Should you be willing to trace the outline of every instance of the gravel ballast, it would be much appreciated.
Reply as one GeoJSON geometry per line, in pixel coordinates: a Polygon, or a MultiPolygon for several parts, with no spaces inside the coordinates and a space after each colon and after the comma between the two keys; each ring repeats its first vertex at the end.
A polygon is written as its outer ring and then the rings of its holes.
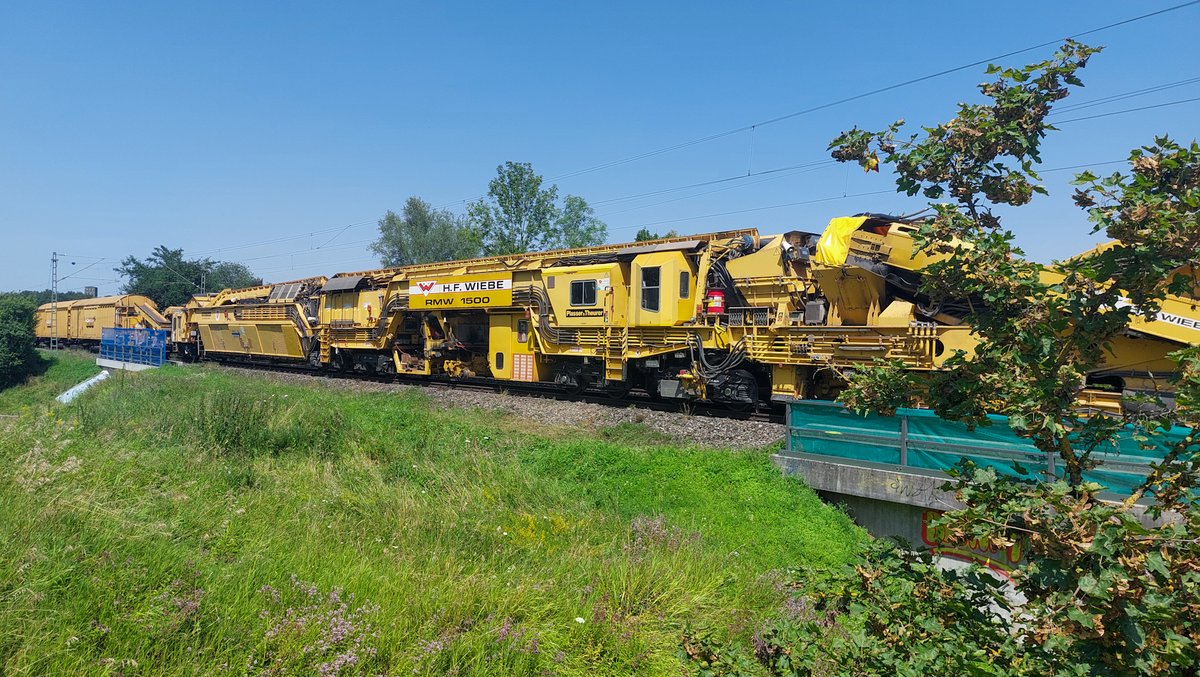
{"type": "Polygon", "coordinates": [[[674,441],[718,448],[755,449],[782,442],[784,435],[784,425],[777,423],[670,412],[636,407],[563,400],[474,389],[455,388],[437,384],[423,386],[350,379],[337,379],[299,373],[224,367],[217,367],[241,374],[252,373],[276,381],[365,392],[416,390],[428,397],[439,407],[492,410],[531,421],[543,426],[589,430],[596,430],[629,423],[636,424],[657,432],[674,441]]]}

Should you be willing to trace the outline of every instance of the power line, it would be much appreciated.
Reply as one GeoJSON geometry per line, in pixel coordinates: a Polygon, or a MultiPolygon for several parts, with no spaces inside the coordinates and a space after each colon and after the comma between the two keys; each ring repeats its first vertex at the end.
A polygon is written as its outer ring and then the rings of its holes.
{"type": "MultiPolygon", "coordinates": [[[[103,257],[79,269],[73,273],[64,277],[60,277],[58,281],[61,282],[71,278],[108,259],[103,257]]],[[[74,258],[79,258],[77,257],[71,257],[74,258]]]]}
{"type": "MultiPolygon", "coordinates": [[[[588,168],[567,173],[551,179],[555,181],[628,163],[758,128],[904,87],[1049,46],[1059,44],[1062,40],[1056,39],[940,71],[822,104],[736,128],[651,151],[604,163],[588,168]]],[[[1071,35],[1070,39],[1078,38],[1195,5],[1200,4],[1200,0],[1193,0],[1188,2],[1141,15],[1071,35]]]]}
{"type": "Polygon", "coordinates": [[[793,176],[800,174],[814,172],[838,164],[835,160],[819,163],[814,163],[815,166],[776,174],[754,181],[725,186],[718,188],[660,201],[613,211],[608,211],[597,215],[605,218],[621,214],[671,203],[720,192],[737,189],[793,176]]]}
{"type": "Polygon", "coordinates": [[[97,257],[93,255],[81,255],[65,253],[60,252],[57,256],[64,258],[72,258],[79,259],[77,258],[96,259],[103,259],[107,257],[97,257]]]}
{"type": "MultiPolygon", "coordinates": [[[[559,175],[549,180],[555,181],[630,163],[784,121],[936,78],[1045,47],[1058,44],[1061,40],[1056,39],[939,71],[739,127],[559,175]]],[[[228,246],[196,253],[200,255],[251,248],[295,240],[335,231],[338,233],[318,247],[303,251],[316,251],[334,241],[348,229],[376,223],[371,220],[254,242],[228,246]]],[[[793,167],[757,172],[706,182],[606,200],[595,204],[605,204],[728,182],[755,176],[805,167],[798,165],[793,167]]],[[[1200,0],[1183,3],[1070,35],[1071,40],[1200,4],[1200,0]]],[[[1186,84],[1200,80],[1193,79],[1113,96],[1099,101],[1066,107],[1066,111],[1081,109],[1186,84]]],[[[1060,124],[1198,101],[1199,97],[1059,121],[1060,124]]],[[[254,260],[298,253],[293,252],[244,260],[254,260]]],[[[443,206],[462,203],[468,200],[460,200],[443,206]]]]}
{"type": "Polygon", "coordinates": [[[353,226],[351,225],[347,225],[336,233],[333,237],[330,238],[322,244],[314,248],[315,249],[320,250],[334,241],[349,229],[353,226]]]}
{"type": "MultiPolygon", "coordinates": [[[[782,115],[712,134],[558,175],[548,180],[553,182],[630,163],[705,143],[841,105],[904,87],[1001,60],[1010,57],[1061,43],[1062,39],[1055,39],[928,74],[782,115]]],[[[1200,0],[1192,0],[1183,3],[1069,35],[1067,39],[1075,39],[1200,4],[1200,0]]],[[[440,208],[466,203],[468,199],[443,204],[440,208]]]]}
{"type": "Polygon", "coordinates": [[[1193,77],[1187,79],[1108,96],[1091,101],[1087,101],[1076,104],[1056,107],[1051,116],[1068,112],[1072,112],[1105,104],[1158,92],[1194,83],[1200,82],[1200,77],[1193,77]]]}
{"type": "Polygon", "coordinates": [[[209,250],[195,252],[192,254],[198,256],[261,246],[295,240],[336,231],[344,231],[350,229],[375,224],[376,220],[354,222],[347,225],[339,225],[300,233],[247,243],[231,245],[209,250]]]}
{"type": "Polygon", "coordinates": [[[685,185],[603,200],[591,203],[591,207],[659,195],[672,192],[742,180],[753,177],[774,174],[787,171],[834,164],[835,160],[821,160],[807,163],[736,175],[719,179],[685,185]]]}
{"type": "Polygon", "coordinates": [[[1200,96],[1191,98],[1178,100],[1152,105],[1114,111],[1087,116],[1055,121],[1055,124],[1062,124],[1079,121],[1106,117],[1121,114],[1165,107],[1200,101],[1200,96]]]}
{"type": "MultiPolygon", "coordinates": [[[[552,182],[641,160],[791,119],[936,78],[1031,51],[1060,43],[1059,38],[939,71],[764,120],[713,134],[552,177],[552,182]]],[[[301,239],[306,236],[338,231],[335,236],[321,246],[333,241],[348,229],[373,224],[373,220],[250,243],[219,248],[195,253],[200,255],[230,251],[301,239]]],[[[1070,35],[1071,40],[1200,4],[1200,0],[1183,3],[1070,35]]],[[[592,206],[731,181],[766,172],[760,172],[670,189],[598,202],[592,206]]],[[[438,209],[469,202],[465,199],[439,205],[438,209]]],[[[1075,109],[1098,105],[1101,101],[1076,107],[1075,109]]],[[[1085,117],[1061,121],[1068,122],[1090,118],[1085,117]]],[[[1161,87],[1179,86],[1184,82],[1161,87]]],[[[1122,98],[1138,94],[1130,93],[1122,98]]]]}
{"type": "Polygon", "coordinates": [[[344,243],[330,247],[296,250],[240,259],[238,262],[243,263],[253,261],[310,253],[320,253],[342,249],[369,243],[375,240],[369,239],[344,243]]]}
{"type": "MultiPolygon", "coordinates": [[[[618,227],[610,230],[626,230],[639,227],[659,225],[707,218],[711,218],[780,208],[813,204],[834,201],[841,199],[872,196],[889,193],[896,194],[896,189],[882,190],[822,198],[740,210],[702,215],[677,219],[672,219],[618,227]]],[[[1068,166],[1040,170],[1039,173],[1044,173],[1121,163],[1127,160],[1114,160],[1110,161],[1068,166]]]]}
{"type": "MultiPolygon", "coordinates": [[[[315,266],[337,266],[349,264],[359,264],[366,258],[375,258],[364,253],[363,255],[332,261],[322,261],[318,263],[310,264],[300,264],[299,267],[303,268],[310,265],[315,266]]],[[[292,270],[298,266],[292,265],[278,266],[257,271],[261,275],[292,270]]],[[[361,264],[357,269],[361,269],[367,264],[361,264]]],[[[326,269],[322,275],[331,272],[326,269]]]]}
{"type": "Polygon", "coordinates": [[[1054,172],[1064,171],[1116,164],[1119,164],[1127,162],[1127,160],[1112,160],[1114,161],[1109,161],[1074,165],[1041,170],[1037,170],[1038,174],[1042,174],[1054,172]]]}
{"type": "Polygon", "coordinates": [[[795,202],[724,212],[707,214],[689,217],[636,224],[614,228],[611,230],[624,230],[641,227],[658,225],[725,216],[797,206],[808,205],[845,199],[878,195],[888,193],[893,194],[897,192],[893,189],[840,195],[795,202]]]}
{"type": "Polygon", "coordinates": [[[119,278],[105,278],[83,277],[79,277],[76,281],[85,281],[108,282],[119,282],[122,280],[119,278]]]}
{"type": "MultiPolygon", "coordinates": [[[[893,188],[885,190],[831,197],[718,213],[623,226],[611,228],[610,231],[628,230],[634,228],[760,211],[786,207],[822,203],[841,199],[870,196],[896,192],[893,188]]],[[[756,172],[752,176],[773,175],[787,169],[803,168],[809,171],[836,163],[830,160],[756,172]]],[[[305,249],[240,259],[239,263],[243,263],[312,253],[317,253],[318,249],[305,249]]],[[[1040,174],[1126,162],[1124,159],[1103,162],[1089,163],[1039,170],[1040,174]]],[[[319,250],[323,252],[347,249],[369,243],[374,240],[361,240],[319,250]]],[[[295,266],[289,265],[257,270],[260,275],[283,270],[291,270],[295,266]]],[[[700,183],[691,185],[698,186],[709,185],[745,176],[700,183]]],[[[344,260],[348,262],[356,262],[369,255],[364,255],[344,260]]],[[[679,199],[685,199],[717,191],[709,191],[679,199]]],[[[645,194],[650,195],[670,191],[674,188],[645,194]]],[[[606,202],[616,201],[624,198],[615,198],[606,202]]],[[[331,265],[331,262],[325,261],[321,265],[331,265]]],[[[654,206],[662,202],[638,208],[654,206]]],[[[623,213],[632,209],[612,213],[623,213]]],[[[733,187],[727,187],[718,190],[726,190],[733,187]]]]}
{"type": "MultiPolygon", "coordinates": [[[[898,194],[894,188],[884,190],[854,193],[745,209],[650,222],[612,228],[612,232],[637,228],[726,216],[798,206],[802,206],[847,199],[887,194],[898,194]]],[[[1041,169],[1040,174],[1123,163],[1127,160],[1113,160],[1041,169]]],[[[353,263],[357,264],[370,256],[365,254],[335,261],[321,261],[319,266],[335,266],[353,263]]],[[[295,269],[294,264],[264,269],[257,271],[261,276],[295,269]]],[[[258,260],[313,252],[317,250],[303,250],[299,252],[288,252],[247,259],[242,261],[258,260]]],[[[322,251],[328,251],[352,247],[369,241],[342,244],[322,251]]],[[[756,174],[769,174],[776,170],[765,170],[756,174]]]]}
{"type": "MultiPolygon", "coordinates": [[[[719,184],[762,175],[767,175],[802,168],[820,168],[838,163],[832,159],[750,173],[709,181],[653,191],[599,201],[591,204],[595,206],[624,201],[711,185],[719,184]]],[[[1097,100],[1059,109],[1053,112],[1051,116],[1157,92],[1193,83],[1200,82],[1200,76],[1187,79],[1109,96],[1097,100]]],[[[1198,97],[1139,107],[1119,110],[1096,115],[1059,121],[1063,123],[1089,119],[1174,105],[1200,100],[1198,97]]],[[[694,195],[604,214],[609,216],[663,204],[681,199],[706,195],[716,191],[706,191],[694,195]]],[[[1077,165],[1069,167],[1040,170],[1041,173],[1061,171],[1069,169],[1120,163],[1126,160],[1117,160],[1108,162],[1077,165]]],[[[744,185],[752,185],[759,182],[752,182],[744,185]]]]}

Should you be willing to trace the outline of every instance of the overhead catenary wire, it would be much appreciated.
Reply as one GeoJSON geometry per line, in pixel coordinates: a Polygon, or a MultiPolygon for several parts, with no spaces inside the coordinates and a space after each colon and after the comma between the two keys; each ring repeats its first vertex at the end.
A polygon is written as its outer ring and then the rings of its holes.
{"type": "Polygon", "coordinates": [[[590,203],[592,207],[649,197],[695,188],[731,182],[793,170],[825,166],[835,164],[835,160],[818,160],[805,163],[755,172],[750,172],[718,179],[684,185],[602,200],[590,203]]]}
{"type": "MultiPolygon", "coordinates": [[[[834,160],[824,160],[729,177],[715,180],[604,200],[591,204],[596,206],[699,187],[736,181],[747,178],[784,172],[790,175],[802,172],[796,170],[803,168],[809,171],[839,164],[834,160]]],[[[1078,105],[1070,110],[1077,110],[1153,93],[1178,86],[1200,82],[1200,76],[1184,80],[1118,94],[1078,105]]],[[[601,216],[610,216],[677,201],[687,197],[668,200],[615,211],[604,212],[601,216]]],[[[1187,100],[1106,113],[1104,116],[1187,102],[1191,99],[1187,100]]],[[[756,181],[699,193],[689,197],[696,197],[746,185],[753,185],[763,181],[756,181]]],[[[1066,123],[1089,118],[1075,118],[1059,122],[1066,123]]],[[[1051,116],[1061,114],[1062,108],[1053,112],[1051,116]]],[[[1054,172],[1060,169],[1047,169],[1040,172],[1054,172]]],[[[1111,164],[1111,162],[1093,164],[1111,164]]]]}
{"type": "Polygon", "coordinates": [[[1055,120],[1054,125],[1063,124],[1106,117],[1122,114],[1166,107],[1178,105],[1200,101],[1200,97],[1194,97],[1183,99],[1156,104],[1119,110],[1062,120],[1055,120]]]}
{"type": "Polygon", "coordinates": [[[621,209],[613,211],[606,211],[596,216],[606,218],[617,215],[662,205],[712,194],[746,187],[825,169],[837,164],[833,159],[829,161],[809,168],[794,170],[774,175],[754,181],[739,183],[709,190],[650,203],[621,209]]]}
{"type": "Polygon", "coordinates": [[[68,275],[58,278],[59,283],[76,276],[96,265],[108,259],[102,257],[68,275]]]}
{"type": "Polygon", "coordinates": [[[635,228],[711,218],[776,209],[795,206],[800,206],[853,198],[896,193],[895,188],[883,190],[839,195],[807,200],[760,207],[686,217],[682,218],[640,223],[628,226],[617,227],[609,230],[625,230],[635,228]]]}
{"type": "MultiPolygon", "coordinates": [[[[780,122],[869,97],[1031,51],[1060,43],[1060,39],[1054,39],[888,85],[720,132],[558,175],[549,180],[555,181],[617,166],[780,122]]],[[[287,255],[319,250],[334,241],[349,229],[376,224],[376,220],[364,221],[246,243],[225,246],[195,253],[201,256],[287,242],[336,231],[334,236],[318,247],[279,255],[287,255]]],[[[1200,4],[1200,0],[1192,0],[1080,32],[1067,36],[1076,39],[1200,4]]],[[[753,172],[723,179],[606,200],[595,204],[609,204],[726,182],[733,183],[740,179],[767,174],[778,169],[765,172],[753,172]]],[[[1084,102],[1074,107],[1066,107],[1058,112],[1068,112],[1191,83],[1200,79],[1192,79],[1112,96],[1096,102],[1084,102]]],[[[1200,98],[1194,98],[1057,121],[1056,125],[1193,102],[1200,98]]],[[[812,202],[802,202],[679,219],[653,222],[645,225],[679,222],[716,216],[779,208],[812,202]]],[[[822,198],[816,202],[839,199],[839,197],[822,198]]],[[[628,226],[611,229],[620,230],[638,226],[628,226]]],[[[881,194],[877,192],[857,195],[881,194]]],[[[448,204],[457,204],[465,200],[448,204]]]]}
{"type": "Polygon", "coordinates": [[[218,248],[196,252],[192,255],[200,256],[261,246],[312,237],[316,235],[339,231],[376,224],[377,220],[373,219],[368,221],[361,221],[287,235],[253,242],[223,246],[218,248]]]}
{"type": "MultiPolygon", "coordinates": [[[[815,160],[806,163],[741,174],[668,188],[605,199],[590,203],[590,206],[595,207],[696,188],[729,183],[741,183],[747,179],[804,169],[829,167],[837,163],[833,160],[815,160]]],[[[253,242],[226,246],[217,249],[195,252],[197,256],[281,243],[332,232],[337,232],[335,236],[315,247],[295,250],[288,254],[319,250],[327,246],[349,229],[377,224],[376,220],[351,222],[342,226],[334,226],[311,231],[253,242]]],[[[1104,97],[1093,101],[1087,101],[1077,104],[1058,107],[1051,116],[1101,105],[1200,82],[1200,76],[1190,78],[1104,97]]],[[[1082,120],[1190,102],[1197,99],[1186,99],[1177,101],[1083,117],[1057,121],[1056,125],[1082,120]]],[[[676,201],[675,199],[614,212],[608,212],[604,215],[613,215],[676,201]]],[[[1128,20],[1125,23],[1155,15],[1155,13],[1128,20]]],[[[1191,4],[1198,4],[1200,0],[1175,7],[1181,8],[1191,4]]],[[[705,195],[715,191],[707,191],[696,195],[705,195]]],[[[758,182],[747,182],[743,185],[753,185],[758,182]]],[[[757,123],[751,127],[769,123],[770,122],[757,123]]],[[[1158,13],[1169,11],[1173,8],[1167,8],[1158,13]]],[[[1103,30],[1108,27],[1102,27],[1092,31],[1103,30]]],[[[1028,51],[1038,47],[1030,47],[1023,51],[1028,51]]],[[[958,67],[959,70],[971,66],[958,67]]],[[[978,65],[982,62],[978,62],[970,65],[978,65]]],[[[257,260],[253,258],[241,260],[257,260]]]]}
{"type": "MultiPolygon", "coordinates": [[[[859,100],[997,61],[1010,57],[1061,43],[1063,39],[1054,39],[924,75],[770,118],[674,144],[561,174],[550,178],[552,182],[623,165],[727,137],[859,100]]],[[[1192,0],[1182,3],[1068,35],[1065,39],[1076,39],[1200,4],[1200,0],[1192,0]]],[[[472,199],[466,199],[444,204],[443,207],[466,203],[472,199]]]]}
{"type": "MultiPolygon", "coordinates": [[[[836,160],[823,160],[728,177],[720,179],[603,200],[591,204],[592,207],[618,202],[631,200],[693,188],[738,181],[742,179],[784,172],[790,174],[802,172],[794,171],[803,168],[819,169],[837,164],[836,160]]],[[[1049,117],[1072,111],[1093,107],[1153,93],[1180,86],[1200,82],[1200,76],[1187,79],[1109,96],[1070,107],[1057,108],[1049,117]]],[[[680,198],[620,210],[605,212],[600,216],[611,216],[676,201],[680,198]]],[[[1110,112],[1095,117],[1099,117],[1188,102],[1193,99],[1110,112]]],[[[760,182],[748,182],[730,187],[735,188],[744,185],[753,185],[760,182]]],[[[1058,122],[1066,123],[1088,118],[1074,118],[1058,122]]],[[[710,194],[717,191],[705,191],[694,196],[710,194]]],[[[1040,170],[1046,172],[1059,170],[1040,170]]]]}
{"type": "MultiPolygon", "coordinates": [[[[691,140],[558,175],[548,180],[556,181],[628,163],[769,125],[929,80],[1020,54],[1060,43],[1061,39],[1055,39],[931,73],[796,111],[691,140]]],[[[248,243],[226,246],[194,253],[200,256],[280,243],[337,231],[336,235],[323,245],[333,241],[348,229],[376,224],[375,219],[248,243]]],[[[1075,39],[1200,4],[1200,0],[1186,2],[1072,34],[1069,38],[1075,39]]],[[[724,182],[760,175],[765,172],[750,172],[717,180],[712,183],[724,182]]],[[[596,206],[615,201],[632,200],[649,194],[640,194],[592,203],[596,206]]],[[[702,183],[650,192],[651,194],[676,191],[706,185],[702,183]]],[[[465,203],[470,199],[465,199],[443,204],[437,209],[465,203]]],[[[1072,122],[1088,118],[1075,118],[1064,122],[1072,122]]],[[[1183,83],[1172,83],[1161,87],[1176,86],[1183,83]]],[[[1086,105],[1099,105],[1099,102],[1086,105]]]]}
{"type": "MultiPolygon", "coordinates": [[[[610,228],[610,231],[619,231],[651,226],[762,211],[797,206],[801,206],[845,199],[887,194],[898,194],[894,188],[881,190],[832,196],[782,204],[692,216],[683,218],[648,222],[610,228]]],[[[1040,174],[1126,163],[1127,160],[1122,159],[1071,165],[1039,170],[1040,174]]],[[[356,264],[369,265],[363,258],[373,258],[364,254],[336,261],[322,261],[321,265],[328,266],[333,265],[356,264]]],[[[296,265],[289,265],[270,268],[257,271],[260,275],[294,270],[296,265]]],[[[271,255],[261,258],[273,258],[290,254],[282,253],[275,255],[271,255]]],[[[357,243],[347,243],[337,248],[348,248],[357,243]]],[[[763,173],[770,172],[766,169],[763,173]]],[[[243,259],[248,261],[253,259],[243,259]]]]}
{"type": "MultiPolygon", "coordinates": [[[[646,226],[660,225],[671,223],[760,211],[832,201],[844,198],[862,197],[896,192],[891,189],[871,192],[851,194],[840,196],[832,196],[810,200],[739,210],[659,221],[610,228],[610,231],[621,231],[646,226]]],[[[326,253],[331,251],[348,249],[375,241],[372,239],[339,244],[335,246],[326,246],[322,249],[300,249],[257,256],[240,258],[233,262],[246,264],[250,262],[261,261],[289,256],[297,256],[308,254],[326,253]]],[[[752,177],[773,176],[782,173],[786,170],[801,168],[819,168],[837,163],[832,159],[827,161],[817,161],[786,167],[777,168],[755,172],[752,177]]],[[[1111,160],[1111,161],[1087,163],[1039,170],[1040,174],[1123,163],[1127,160],[1111,160]]],[[[295,263],[285,266],[278,266],[256,270],[257,274],[262,275],[280,271],[293,270],[297,267],[295,263]]],[[[365,254],[335,262],[323,261],[322,265],[349,263],[358,263],[373,257],[365,254]]],[[[110,282],[120,281],[118,279],[77,277],[81,269],[67,277],[74,277],[81,279],[110,282]]],[[[694,184],[685,187],[691,187],[695,185],[712,185],[722,183],[725,179],[694,184]]],[[[99,257],[92,265],[110,259],[107,257],[99,257]]],[[[74,258],[81,258],[85,256],[67,255],[63,255],[74,258]]],[[[184,276],[172,270],[180,278],[186,280],[184,276]]],[[[630,210],[622,210],[611,214],[623,213],[630,210]]],[[[658,194],[670,191],[652,191],[658,194]]],[[[708,191],[697,195],[707,194],[716,191],[708,191]]],[[[658,204],[662,204],[676,200],[668,200],[658,204]]],[[[730,178],[746,178],[743,174],[741,177],[727,177],[730,178]]],[[[643,207],[655,206],[657,205],[644,205],[643,207]]],[[[307,237],[309,233],[305,233],[302,237],[307,237]]],[[[279,239],[274,239],[267,242],[273,242],[279,239]]],[[[729,187],[718,189],[723,191],[729,187]]],[[[196,284],[187,279],[190,284],[196,284]]],[[[295,238],[281,238],[286,240],[295,238]]],[[[345,226],[340,227],[344,230],[345,226]]]]}
{"type": "MultiPolygon", "coordinates": [[[[802,206],[851,198],[864,197],[885,194],[898,194],[895,188],[881,190],[839,195],[781,204],[708,214],[682,218],[640,223],[613,228],[609,230],[622,230],[695,220],[748,213],[795,206],[802,206]]],[[[1090,163],[1039,170],[1039,173],[1046,173],[1123,163],[1127,160],[1112,160],[1103,162],[1090,163]]]]}
{"type": "Polygon", "coordinates": [[[1185,79],[1107,96],[1092,100],[1087,100],[1077,103],[1057,106],[1051,115],[1056,115],[1094,107],[1122,100],[1143,96],[1200,82],[1200,76],[1185,79]]]}

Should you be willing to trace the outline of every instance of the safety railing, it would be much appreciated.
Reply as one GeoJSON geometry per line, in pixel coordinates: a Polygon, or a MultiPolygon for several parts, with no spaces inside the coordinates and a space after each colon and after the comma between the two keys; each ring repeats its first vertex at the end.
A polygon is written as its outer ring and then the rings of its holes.
{"type": "MultiPolygon", "coordinates": [[[[899,409],[896,416],[858,415],[833,402],[808,400],[788,403],[785,453],[825,456],[836,462],[886,466],[945,472],[966,458],[977,466],[994,468],[998,473],[1023,477],[1062,478],[1063,471],[1056,454],[1039,451],[1027,438],[1020,437],[1010,429],[1006,416],[988,416],[988,424],[970,429],[964,424],[943,420],[932,411],[919,409],[899,409]]],[[[1093,454],[1100,464],[1084,476],[1085,481],[1095,481],[1117,494],[1127,494],[1145,478],[1152,464],[1160,460],[1171,447],[1189,432],[1185,428],[1174,428],[1150,444],[1136,440],[1132,430],[1123,431],[1114,443],[1098,448],[1093,454]]]]}

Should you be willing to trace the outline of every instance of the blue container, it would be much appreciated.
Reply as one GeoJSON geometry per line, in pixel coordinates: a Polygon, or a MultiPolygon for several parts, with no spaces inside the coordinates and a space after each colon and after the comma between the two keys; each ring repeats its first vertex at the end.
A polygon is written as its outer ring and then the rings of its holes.
{"type": "Polygon", "coordinates": [[[160,329],[126,328],[103,328],[100,349],[100,358],[127,363],[155,366],[161,366],[166,360],[168,341],[168,331],[160,329]]]}

